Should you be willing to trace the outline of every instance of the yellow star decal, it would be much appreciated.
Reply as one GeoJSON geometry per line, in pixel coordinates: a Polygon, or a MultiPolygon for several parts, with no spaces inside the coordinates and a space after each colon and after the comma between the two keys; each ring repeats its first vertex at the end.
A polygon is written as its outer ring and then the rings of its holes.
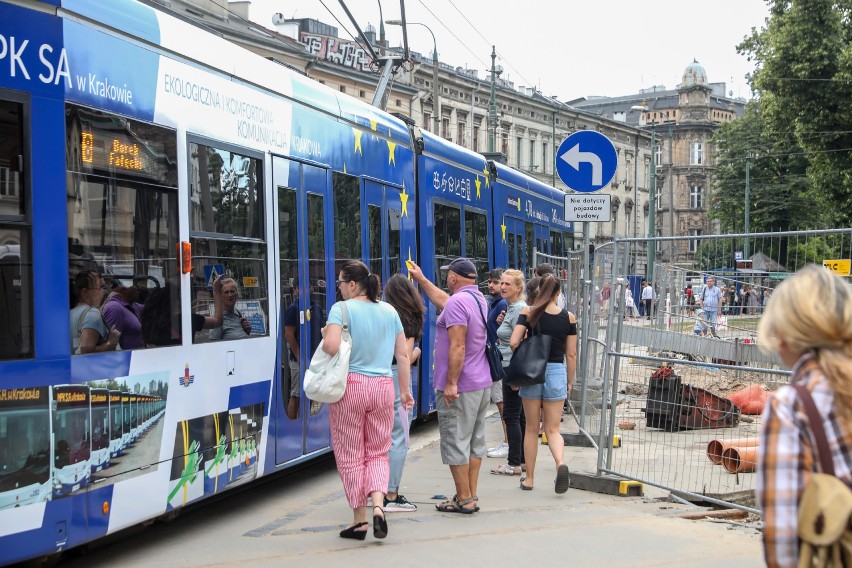
{"type": "Polygon", "coordinates": [[[501,228],[502,242],[505,243],[506,241],[506,231],[507,227],[505,224],[505,219],[503,219],[500,226],[501,228]]]}
{"type": "Polygon", "coordinates": [[[363,157],[363,151],[362,147],[361,142],[362,131],[354,127],[352,129],[355,137],[354,146],[354,153],[360,153],[363,157]]]}
{"type": "Polygon", "coordinates": [[[373,119],[369,119],[371,130],[375,132],[376,130],[377,132],[377,120],[373,119]]]}
{"type": "Polygon", "coordinates": [[[522,200],[519,196],[518,201],[518,211],[521,211],[521,202],[522,200]]]}
{"type": "Polygon", "coordinates": [[[481,195],[480,194],[481,182],[479,178],[479,176],[478,175],[475,181],[476,191],[476,198],[480,200],[481,195]]]}
{"type": "Polygon", "coordinates": [[[389,151],[389,164],[391,164],[392,163],[395,167],[395,153],[396,143],[392,142],[388,140],[387,143],[389,151]]]}
{"type": "Polygon", "coordinates": [[[346,165],[344,161],[343,169],[343,173],[346,174],[347,172],[346,165]]]}
{"type": "Polygon", "coordinates": [[[408,217],[409,215],[407,206],[407,202],[410,196],[406,192],[406,190],[404,183],[401,195],[400,193],[401,207],[401,216],[408,217]]]}
{"type": "Polygon", "coordinates": [[[483,168],[483,175],[485,179],[486,187],[490,187],[490,175],[488,170],[487,163],[486,163],[483,168]]]}

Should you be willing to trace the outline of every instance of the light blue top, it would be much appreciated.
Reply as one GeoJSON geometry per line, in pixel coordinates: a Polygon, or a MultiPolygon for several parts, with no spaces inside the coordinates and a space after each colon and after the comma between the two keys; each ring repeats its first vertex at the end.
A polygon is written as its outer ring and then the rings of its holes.
{"type": "MultiPolygon", "coordinates": [[[[391,377],[391,363],[394,356],[396,337],[404,331],[397,311],[385,302],[374,303],[357,300],[346,301],[352,347],[348,371],[371,376],[391,377]]],[[[327,324],[342,325],[342,311],[340,302],[333,304],[328,317],[327,324]]]]}
{"type": "Polygon", "coordinates": [[[509,342],[513,331],[522,310],[528,304],[523,300],[519,300],[508,305],[504,318],[497,331],[499,342],[499,348],[503,357],[503,365],[507,366],[511,360],[512,352],[509,342]]]}
{"type": "Polygon", "coordinates": [[[707,285],[702,292],[701,297],[705,311],[717,311],[718,309],[722,294],[721,289],[715,286],[711,287],[707,285]]]}

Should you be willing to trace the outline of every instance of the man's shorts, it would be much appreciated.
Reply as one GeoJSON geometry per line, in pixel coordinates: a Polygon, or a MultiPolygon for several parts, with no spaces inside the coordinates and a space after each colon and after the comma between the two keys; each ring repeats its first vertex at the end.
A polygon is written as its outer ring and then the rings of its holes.
{"type": "Polygon", "coordinates": [[[715,330],[717,324],[718,318],[718,312],[715,310],[705,310],[704,315],[706,321],[710,328],[715,330]]]}
{"type": "Polygon", "coordinates": [[[467,465],[471,458],[484,458],[486,454],[485,425],[485,417],[490,398],[491,387],[481,390],[459,393],[459,397],[447,406],[443,397],[443,391],[436,391],[437,414],[439,425],[441,458],[444,465],[467,465]]]}
{"type": "Polygon", "coordinates": [[[299,362],[297,361],[289,360],[290,378],[290,397],[300,397],[300,375],[299,362]]]}
{"type": "Polygon", "coordinates": [[[490,392],[490,402],[495,403],[503,403],[502,379],[493,383],[490,392]]]}

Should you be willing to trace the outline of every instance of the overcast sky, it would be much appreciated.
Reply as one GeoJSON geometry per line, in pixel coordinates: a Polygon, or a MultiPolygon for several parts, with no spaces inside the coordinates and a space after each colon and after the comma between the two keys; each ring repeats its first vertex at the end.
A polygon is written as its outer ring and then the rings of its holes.
{"type": "MultiPolygon", "coordinates": [[[[564,101],[591,95],[615,96],[636,93],[639,89],[660,84],[672,90],[680,82],[684,68],[695,58],[705,67],[710,82],[725,82],[734,96],[751,97],[744,77],[754,66],[736,52],[736,45],[755,27],[762,28],[769,11],[764,0],[583,0],[409,0],[405,2],[406,20],[426,24],[434,33],[441,62],[478,70],[483,78],[490,67],[491,45],[497,45],[498,63],[505,68],[505,76],[517,86],[536,86],[547,96],[555,96],[564,101]]],[[[314,18],[337,27],[339,37],[348,39],[356,34],[338,0],[252,0],[250,18],[272,29],[271,16],[278,11],[288,18],[314,18]]],[[[363,30],[370,24],[378,28],[380,0],[344,0],[363,30]]],[[[423,26],[414,25],[409,28],[410,49],[431,56],[433,38],[423,26]]],[[[400,4],[394,0],[383,0],[382,4],[384,20],[400,18],[400,4]]],[[[390,46],[401,45],[402,35],[399,26],[385,26],[390,46]]]]}

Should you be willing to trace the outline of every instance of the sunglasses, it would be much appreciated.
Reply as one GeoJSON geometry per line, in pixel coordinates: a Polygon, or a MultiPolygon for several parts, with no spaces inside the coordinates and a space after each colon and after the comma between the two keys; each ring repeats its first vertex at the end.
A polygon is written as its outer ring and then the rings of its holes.
{"type": "Polygon", "coordinates": [[[348,283],[352,281],[350,280],[336,280],[336,286],[340,286],[343,283],[348,283]]]}

